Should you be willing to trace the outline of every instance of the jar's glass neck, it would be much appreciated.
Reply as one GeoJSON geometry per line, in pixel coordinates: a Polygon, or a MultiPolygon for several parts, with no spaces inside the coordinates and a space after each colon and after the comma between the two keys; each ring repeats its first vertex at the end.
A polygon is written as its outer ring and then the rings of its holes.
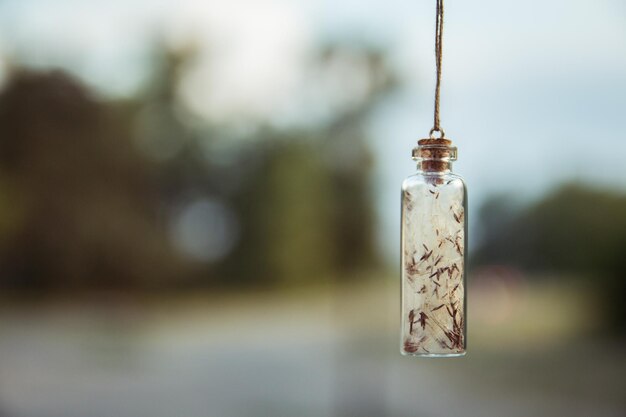
{"type": "Polygon", "coordinates": [[[444,174],[452,172],[452,161],[448,159],[417,159],[417,168],[418,172],[435,175],[438,174],[444,174]]]}

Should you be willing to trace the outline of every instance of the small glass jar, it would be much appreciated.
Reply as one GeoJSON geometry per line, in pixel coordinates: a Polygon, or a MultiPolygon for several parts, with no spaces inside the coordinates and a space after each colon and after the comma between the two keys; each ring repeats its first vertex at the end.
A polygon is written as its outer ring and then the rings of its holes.
{"type": "Polygon", "coordinates": [[[402,185],[402,223],[401,227],[402,271],[402,309],[401,352],[405,355],[438,357],[463,356],[466,350],[466,305],[465,301],[466,283],[467,196],[466,187],[461,177],[452,173],[452,162],[456,160],[457,150],[448,139],[421,139],[413,152],[413,157],[417,162],[417,173],[405,179],[402,185]]]}

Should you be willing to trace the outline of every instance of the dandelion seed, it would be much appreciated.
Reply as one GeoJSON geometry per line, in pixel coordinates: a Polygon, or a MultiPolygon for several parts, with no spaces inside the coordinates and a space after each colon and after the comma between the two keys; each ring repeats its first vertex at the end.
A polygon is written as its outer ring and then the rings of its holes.
{"type": "Polygon", "coordinates": [[[428,317],[425,313],[421,312],[420,313],[420,317],[418,321],[419,321],[422,328],[424,331],[426,324],[426,320],[427,322],[428,317]]]}

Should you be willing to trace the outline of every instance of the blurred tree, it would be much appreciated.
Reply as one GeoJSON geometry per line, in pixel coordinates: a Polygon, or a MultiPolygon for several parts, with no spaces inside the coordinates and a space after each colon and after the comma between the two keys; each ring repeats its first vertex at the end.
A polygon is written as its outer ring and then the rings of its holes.
{"type": "Polygon", "coordinates": [[[232,257],[226,260],[222,275],[234,277],[234,281],[289,282],[318,281],[322,279],[354,277],[370,268],[380,266],[380,260],[375,248],[375,217],[371,192],[371,180],[372,156],[367,145],[367,124],[378,105],[396,85],[396,80],[383,55],[378,50],[329,46],[321,50],[314,65],[316,73],[322,73],[334,79],[339,76],[332,71],[346,73],[340,65],[349,65],[350,76],[365,80],[361,96],[349,105],[334,112],[312,128],[291,130],[279,132],[272,129],[261,129],[251,141],[259,144],[240,165],[257,168],[249,172],[244,189],[233,199],[244,225],[241,240],[232,257]]]}
{"type": "Polygon", "coordinates": [[[621,299],[626,290],[626,262],[622,252],[626,244],[626,195],[574,184],[568,184],[548,194],[543,200],[523,209],[512,211],[504,199],[493,200],[484,206],[481,217],[486,230],[482,245],[478,249],[474,258],[477,264],[496,263],[511,264],[532,271],[562,272],[593,277],[594,287],[606,301],[605,306],[608,323],[626,333],[626,306],[621,299]]]}
{"type": "Polygon", "coordinates": [[[232,256],[225,261],[222,271],[235,282],[245,282],[257,284],[272,283],[292,283],[313,282],[327,279],[333,270],[331,255],[335,247],[332,237],[330,219],[329,170],[321,162],[320,154],[310,142],[299,136],[294,137],[286,136],[281,138],[273,131],[270,141],[262,142],[254,153],[258,168],[247,179],[243,188],[232,200],[242,222],[242,237],[232,256]]]}
{"type": "Polygon", "coordinates": [[[259,125],[242,135],[228,122],[218,125],[194,118],[179,100],[178,88],[196,54],[195,49],[169,50],[160,46],[156,50],[152,77],[144,91],[125,101],[95,100],[81,84],[62,72],[39,73],[17,69],[0,95],[0,264],[3,270],[0,283],[25,288],[61,287],[190,285],[222,283],[256,285],[315,282],[333,277],[352,276],[379,264],[375,249],[374,214],[370,191],[371,156],[366,141],[367,124],[372,112],[396,83],[382,53],[368,48],[333,46],[324,48],[312,64],[322,84],[358,80],[350,97],[333,88],[328,89],[342,105],[327,103],[334,110],[307,127],[270,128],[259,125]]]}
{"type": "MultiPolygon", "coordinates": [[[[332,183],[333,206],[331,210],[335,245],[334,260],[337,270],[349,277],[357,273],[380,264],[380,259],[375,247],[375,233],[376,221],[371,192],[371,171],[373,167],[374,158],[367,144],[367,125],[380,103],[391,92],[398,86],[398,80],[381,50],[365,48],[359,51],[356,61],[360,63],[361,78],[367,80],[361,100],[355,103],[343,112],[337,113],[330,121],[323,134],[323,151],[330,167],[332,183]]],[[[322,65],[336,67],[335,62],[345,60],[342,56],[348,54],[354,56],[354,51],[329,46],[322,51],[322,65]]]]}
{"type": "Polygon", "coordinates": [[[98,102],[75,80],[60,72],[38,73],[21,70],[14,74],[0,97],[0,176],[3,185],[1,205],[11,225],[2,229],[0,262],[3,272],[0,279],[5,284],[24,288],[61,285],[74,287],[124,285],[142,285],[161,282],[177,269],[175,260],[170,253],[165,233],[156,220],[156,190],[146,173],[146,166],[131,145],[128,126],[116,119],[107,106],[98,102]]]}

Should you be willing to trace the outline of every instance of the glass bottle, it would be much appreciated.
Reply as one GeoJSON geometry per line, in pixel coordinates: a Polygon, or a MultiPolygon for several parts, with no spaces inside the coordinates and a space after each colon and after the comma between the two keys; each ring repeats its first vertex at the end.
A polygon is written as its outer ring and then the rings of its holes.
{"type": "Polygon", "coordinates": [[[402,309],[401,351],[403,355],[442,357],[464,355],[466,350],[466,310],[465,295],[467,239],[467,198],[466,187],[461,177],[452,173],[452,162],[456,160],[457,150],[449,139],[421,139],[413,152],[413,159],[417,161],[417,173],[405,179],[402,185],[402,242],[402,309]]]}

